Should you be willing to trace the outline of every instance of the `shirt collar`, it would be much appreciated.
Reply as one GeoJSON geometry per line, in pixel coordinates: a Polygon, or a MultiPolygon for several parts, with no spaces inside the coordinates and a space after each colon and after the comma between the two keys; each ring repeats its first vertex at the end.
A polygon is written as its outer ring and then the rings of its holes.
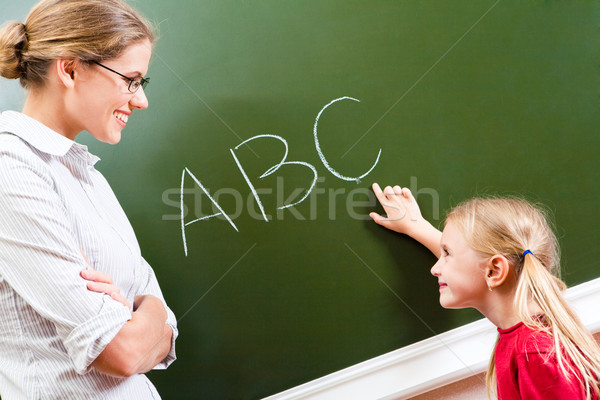
{"type": "Polygon", "coordinates": [[[14,111],[5,111],[0,116],[0,132],[7,132],[17,136],[39,151],[55,156],[64,157],[71,151],[75,157],[87,162],[88,164],[93,165],[100,159],[89,153],[87,147],[63,136],[49,128],[40,122],[24,114],[14,111]]]}
{"type": "Polygon", "coordinates": [[[522,321],[509,328],[502,329],[498,327],[497,330],[498,331],[500,335],[505,335],[513,332],[525,324],[522,321]]]}

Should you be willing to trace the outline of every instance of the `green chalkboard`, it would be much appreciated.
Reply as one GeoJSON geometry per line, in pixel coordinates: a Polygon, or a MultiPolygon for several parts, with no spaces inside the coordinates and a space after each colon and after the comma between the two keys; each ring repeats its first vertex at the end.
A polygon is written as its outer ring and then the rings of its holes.
{"type": "MultiPolygon", "coordinates": [[[[103,159],[97,166],[111,183],[137,233],[145,257],[154,266],[166,298],[179,319],[178,361],[167,370],[148,374],[165,399],[254,399],[264,397],[480,318],[476,311],[446,311],[438,305],[437,282],[428,272],[435,258],[416,243],[369,222],[368,211],[380,210],[370,190],[371,183],[409,185],[417,195],[425,216],[439,226],[448,207],[476,194],[520,194],[553,208],[563,252],[564,279],[571,285],[598,277],[600,176],[599,47],[600,2],[594,1],[416,1],[332,1],[226,0],[169,2],[149,0],[133,3],[159,27],[160,36],[149,71],[149,111],[134,113],[117,147],[98,143],[85,134],[78,138],[103,159]]],[[[23,96],[14,82],[1,82],[0,109],[20,109],[23,96]]],[[[23,18],[31,5],[10,4],[2,4],[2,18],[23,18]]]]}

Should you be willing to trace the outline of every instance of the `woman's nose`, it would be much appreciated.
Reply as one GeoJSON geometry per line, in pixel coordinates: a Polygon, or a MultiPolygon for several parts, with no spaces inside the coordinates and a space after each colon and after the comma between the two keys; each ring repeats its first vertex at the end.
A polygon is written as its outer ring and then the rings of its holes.
{"type": "Polygon", "coordinates": [[[131,106],[134,108],[140,109],[140,110],[148,108],[149,104],[148,100],[145,94],[143,87],[140,87],[134,94],[130,101],[131,106]]]}

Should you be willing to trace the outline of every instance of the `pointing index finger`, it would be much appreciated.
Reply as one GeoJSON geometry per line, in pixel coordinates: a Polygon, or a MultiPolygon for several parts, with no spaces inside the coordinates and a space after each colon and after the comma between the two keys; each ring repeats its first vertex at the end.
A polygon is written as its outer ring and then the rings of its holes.
{"type": "Polygon", "coordinates": [[[376,183],[375,183],[372,185],[373,191],[380,202],[385,199],[385,197],[382,190],[378,184],[376,183]]]}

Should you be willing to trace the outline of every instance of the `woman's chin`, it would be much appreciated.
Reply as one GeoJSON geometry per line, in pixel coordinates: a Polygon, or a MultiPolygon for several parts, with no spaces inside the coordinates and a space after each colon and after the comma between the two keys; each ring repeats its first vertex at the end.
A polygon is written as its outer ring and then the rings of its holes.
{"type": "Polygon", "coordinates": [[[122,135],[120,129],[119,131],[105,132],[101,134],[95,134],[90,132],[93,137],[97,140],[108,144],[114,145],[119,143],[121,139],[122,135]]]}

